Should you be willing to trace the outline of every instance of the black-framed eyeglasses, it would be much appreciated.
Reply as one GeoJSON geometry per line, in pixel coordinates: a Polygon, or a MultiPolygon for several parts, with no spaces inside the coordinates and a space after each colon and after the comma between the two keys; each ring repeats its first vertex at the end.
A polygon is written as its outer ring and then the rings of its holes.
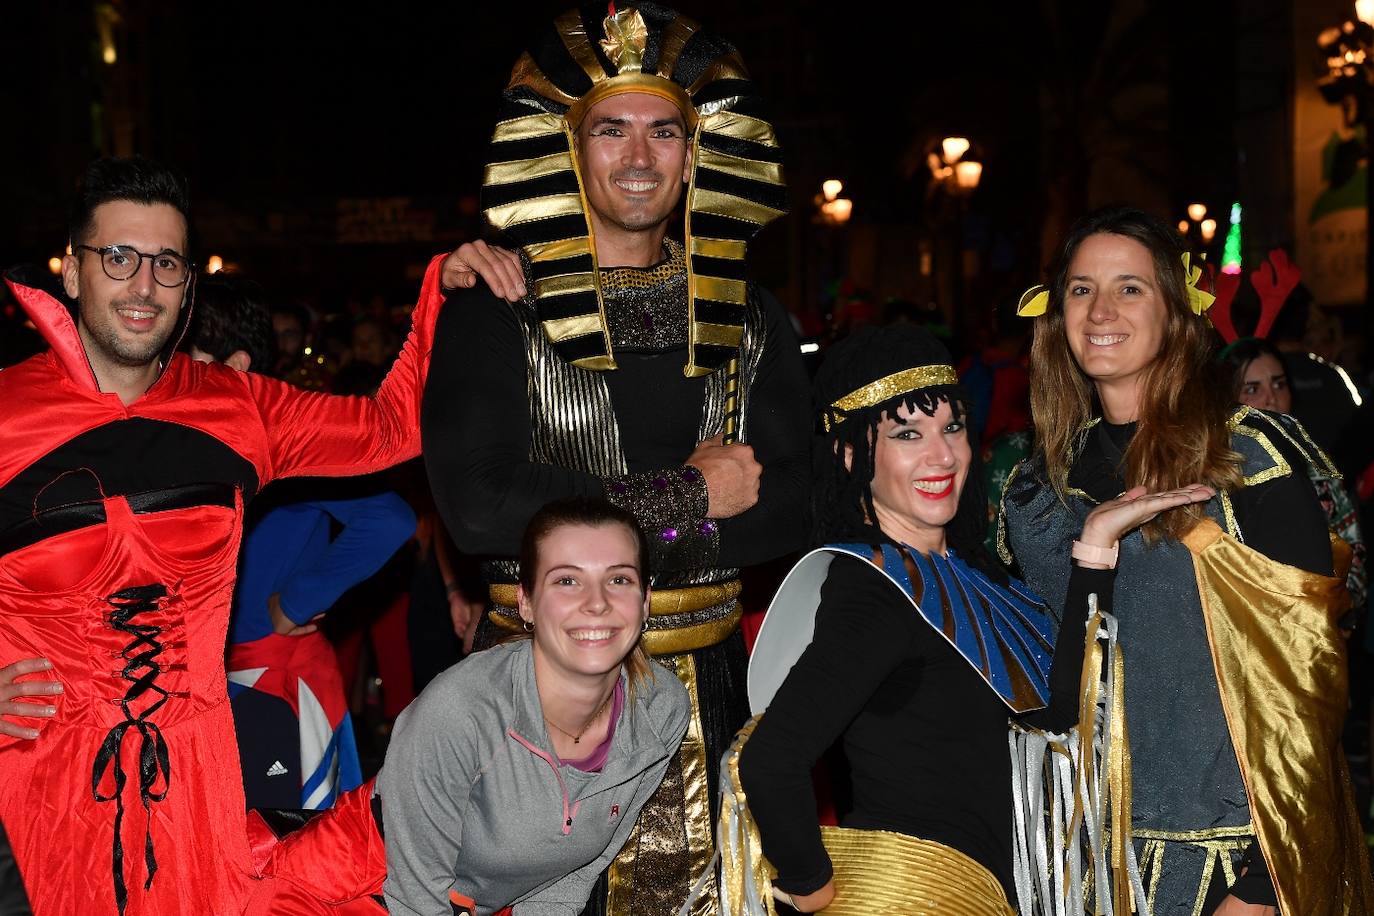
{"type": "Polygon", "coordinates": [[[134,277],[141,268],[143,259],[151,261],[153,278],[158,285],[168,288],[180,287],[188,281],[193,265],[187,259],[171,251],[148,254],[126,245],[112,245],[99,248],[83,244],[72,247],[91,251],[100,257],[103,272],[112,280],[125,281],[134,277]]]}

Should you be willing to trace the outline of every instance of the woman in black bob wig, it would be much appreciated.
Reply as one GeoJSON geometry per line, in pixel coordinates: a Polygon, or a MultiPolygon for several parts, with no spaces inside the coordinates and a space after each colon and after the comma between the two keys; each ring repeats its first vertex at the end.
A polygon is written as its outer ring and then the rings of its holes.
{"type": "Polygon", "coordinates": [[[738,753],[738,774],[768,860],[777,868],[773,896],[803,912],[858,913],[910,911],[915,900],[927,900],[975,914],[1011,914],[1013,792],[1007,734],[1009,717],[1059,732],[1074,724],[1090,593],[1109,606],[1114,571],[1110,548],[1122,534],[1166,508],[1203,498],[1201,489],[1149,496],[1135,490],[1099,508],[1082,529],[1083,557],[1074,568],[1057,648],[1047,609],[982,546],[987,520],[974,443],[965,421],[968,403],[943,345],[920,327],[859,330],[829,351],[813,389],[824,443],[817,456],[816,534],[821,547],[804,558],[783,583],[762,627],[750,669],[750,705],[763,714],[738,753]],[[836,828],[817,825],[811,767],[838,738],[843,741],[854,803],[836,828]]]}

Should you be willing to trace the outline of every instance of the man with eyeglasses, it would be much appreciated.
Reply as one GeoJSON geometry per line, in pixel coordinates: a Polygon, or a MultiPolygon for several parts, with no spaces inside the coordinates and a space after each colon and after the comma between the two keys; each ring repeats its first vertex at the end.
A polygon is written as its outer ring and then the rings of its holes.
{"type": "Polygon", "coordinates": [[[409,340],[375,398],[330,397],[177,353],[193,304],[194,266],[189,262],[187,192],[181,178],[158,164],[138,158],[99,160],[88,167],[70,218],[71,253],[63,261],[62,284],[74,308],[13,272],[6,279],[51,349],[0,373],[0,780],[0,814],[36,913],[241,913],[259,866],[250,843],[224,665],[225,640],[245,503],[272,479],[304,475],[351,475],[375,471],[419,455],[419,408],[438,303],[437,261],[427,278],[409,340]]]}

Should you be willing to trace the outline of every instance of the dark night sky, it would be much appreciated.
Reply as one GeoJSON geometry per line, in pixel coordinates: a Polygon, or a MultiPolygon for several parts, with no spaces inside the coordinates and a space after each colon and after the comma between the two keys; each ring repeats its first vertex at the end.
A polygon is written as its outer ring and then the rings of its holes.
{"type": "MultiPolygon", "coordinates": [[[[471,217],[457,217],[461,197],[476,193],[496,99],[531,24],[563,10],[565,1],[512,4],[157,3],[129,0],[121,4],[130,26],[121,55],[138,115],[134,149],[170,162],[187,173],[202,220],[200,258],[220,246],[214,228],[239,221],[250,238],[266,213],[331,213],[337,198],[407,196],[434,201],[450,228],[477,225],[471,217]]],[[[841,177],[856,202],[855,221],[919,222],[925,185],[920,150],[943,134],[966,134],[978,139],[987,169],[972,208],[1033,237],[1039,205],[1038,74],[1039,21],[1036,4],[911,4],[896,10],[812,1],[738,4],[695,0],[678,7],[735,42],[774,106],[796,210],[805,211],[822,178],[841,177]]],[[[0,262],[44,260],[62,245],[64,202],[81,167],[94,153],[91,101],[108,92],[95,44],[93,3],[72,1],[8,6],[0,47],[0,99],[9,129],[0,147],[0,237],[0,262]]],[[[330,272],[344,282],[371,282],[372,273],[349,266],[363,261],[397,275],[399,261],[416,262],[436,245],[364,246],[342,251],[302,236],[293,247],[290,232],[255,253],[239,244],[247,268],[268,273],[304,259],[307,278],[330,272]]],[[[786,229],[769,228],[764,244],[782,251],[786,229]]]]}

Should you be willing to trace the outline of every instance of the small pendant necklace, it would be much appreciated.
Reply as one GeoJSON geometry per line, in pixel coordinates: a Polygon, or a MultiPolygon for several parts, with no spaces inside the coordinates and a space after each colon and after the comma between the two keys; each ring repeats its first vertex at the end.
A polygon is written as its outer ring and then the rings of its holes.
{"type": "Polygon", "coordinates": [[[580,740],[605,710],[614,695],[614,689],[595,711],[580,731],[576,734],[566,731],[551,720],[548,716],[544,716],[546,724],[568,737],[572,738],[575,745],[580,744],[580,740]]]}

